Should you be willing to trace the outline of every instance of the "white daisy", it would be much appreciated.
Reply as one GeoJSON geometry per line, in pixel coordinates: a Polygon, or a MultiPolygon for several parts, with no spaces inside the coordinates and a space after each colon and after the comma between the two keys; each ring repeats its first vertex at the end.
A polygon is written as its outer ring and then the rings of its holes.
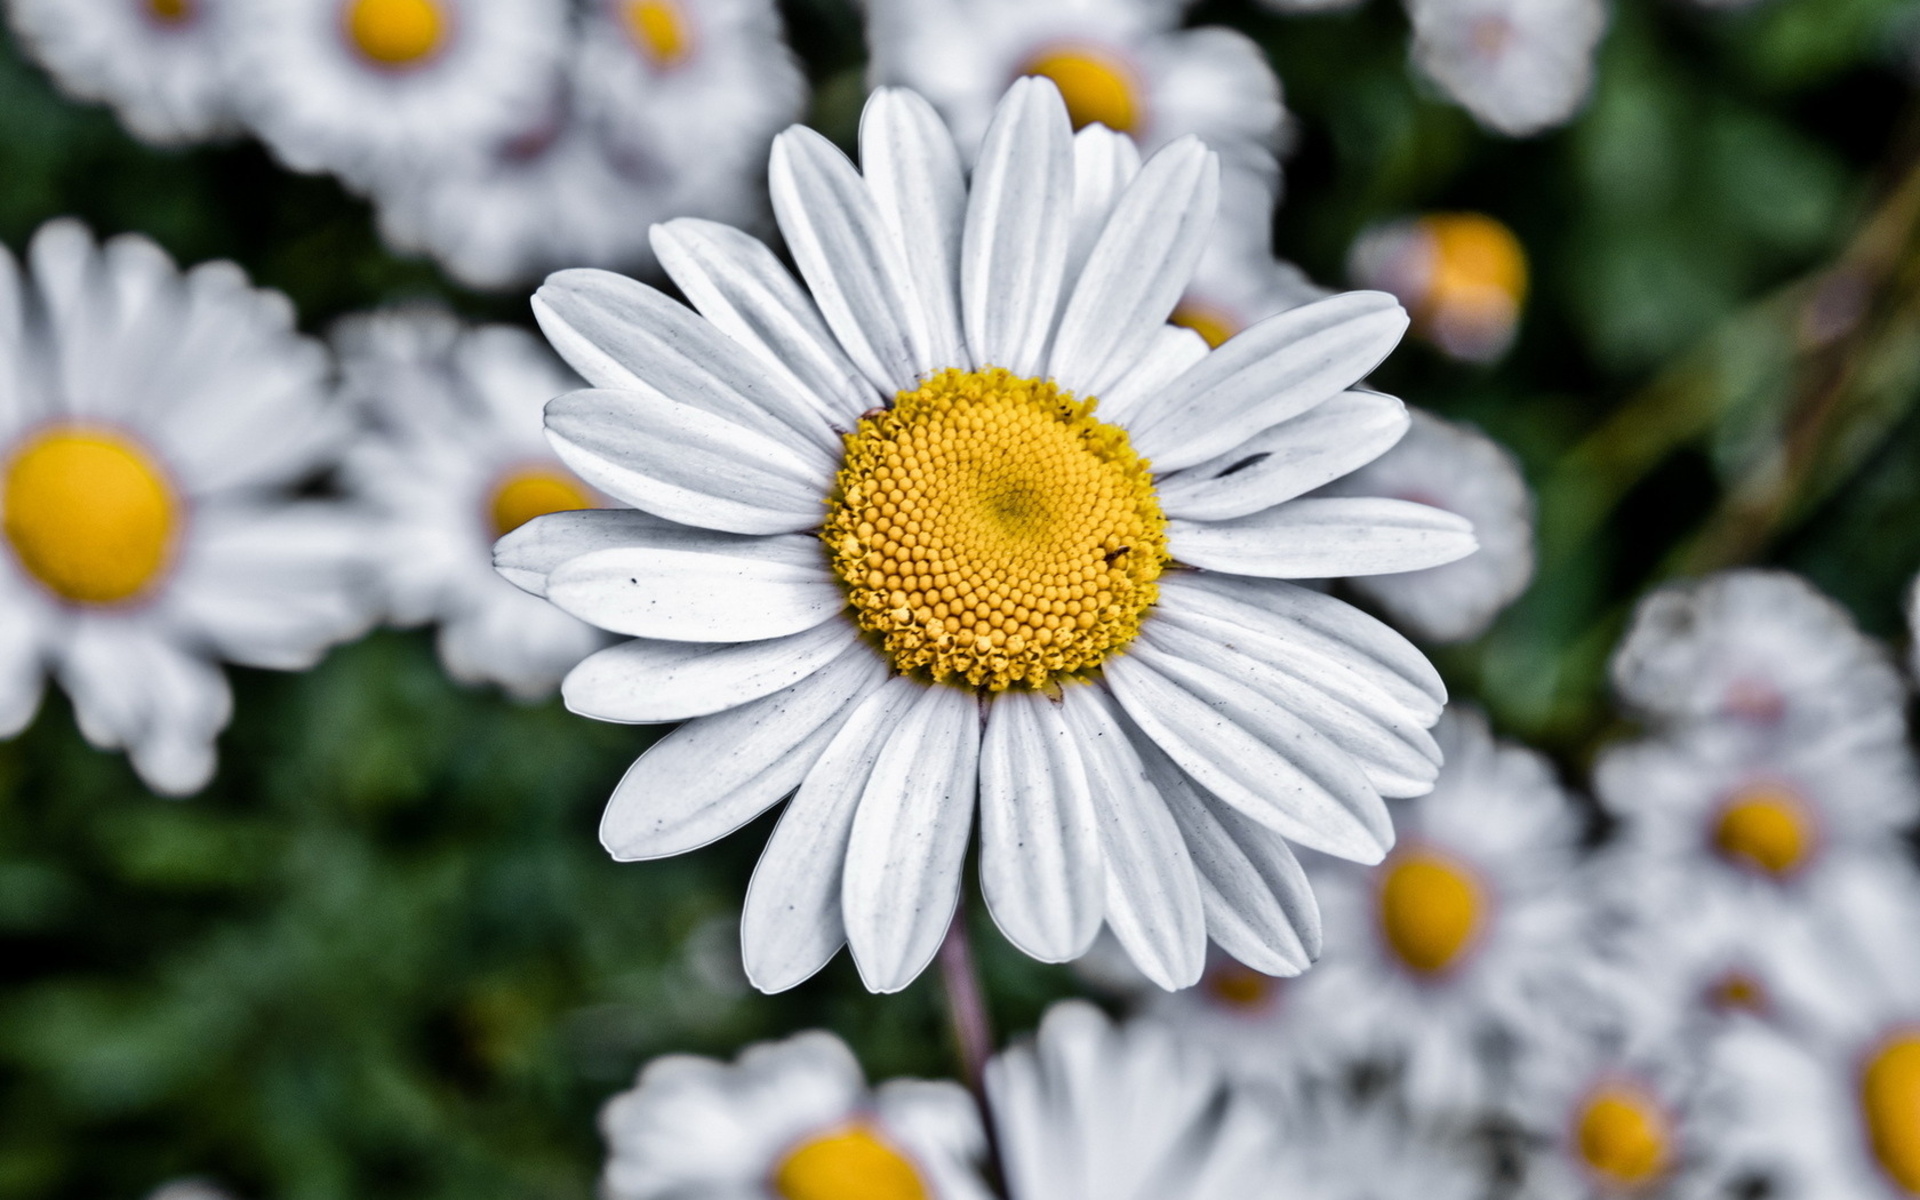
{"type": "Polygon", "coordinates": [[[1279,1117],[1262,1098],[1232,1088],[1210,1057],[1181,1042],[1169,1029],[1147,1020],[1116,1027],[1088,1003],[1073,1001],[1054,1005],[1034,1039],[1008,1048],[988,1064],[986,1082],[1010,1200],[1235,1200],[1271,1193],[1277,1180],[1279,1117]]]}
{"type": "Polygon", "coordinates": [[[1415,332],[1451,357],[1472,363],[1490,363],[1502,357],[1512,345],[1528,289],[1528,265],[1523,246],[1508,227],[1480,213],[1442,213],[1387,223],[1365,230],[1349,251],[1348,272],[1357,285],[1391,292],[1413,313],[1415,332]]]}
{"type": "Polygon", "coordinates": [[[523,699],[550,694],[567,670],[606,643],[605,634],[504,582],[491,567],[492,543],[539,514],[598,506],[603,500],[555,459],[543,436],[541,414],[546,399],[579,383],[531,334],[502,325],[463,330],[453,317],[437,308],[413,308],[348,319],[335,334],[347,394],[371,423],[346,460],[347,481],[375,517],[375,565],[387,614],[402,625],[439,621],[438,652],[449,673],[465,683],[498,683],[523,699]]]}
{"type": "Polygon", "coordinates": [[[1464,560],[1429,570],[1355,579],[1353,589],[1380,605],[1394,622],[1424,640],[1441,643],[1468,641],[1485,632],[1496,616],[1528,587],[1534,571],[1534,504],[1518,463],[1509,450],[1477,430],[1414,409],[1406,435],[1382,456],[1323,490],[1326,495],[1399,497],[1457,513],[1472,522],[1479,548],[1464,560]]]}
{"type": "Polygon", "coordinates": [[[1565,123],[1584,105],[1593,86],[1595,51],[1607,25],[1607,11],[1601,0],[1406,0],[1414,32],[1413,57],[1420,69],[1487,128],[1514,137],[1528,136],[1565,123]]]}
{"type": "MultiPolygon", "coordinates": [[[[1176,1032],[1183,1039],[1210,1052],[1222,1069],[1238,1081],[1290,1101],[1344,1064],[1295,1002],[1298,980],[1259,972],[1216,949],[1209,953],[1205,970],[1197,986],[1171,992],[1142,987],[1134,990],[1133,998],[1144,1002],[1144,1011],[1176,1032]]],[[[1307,948],[1317,956],[1320,943],[1317,926],[1307,948]]]]}
{"type": "MultiPolygon", "coordinates": [[[[1008,82],[1025,74],[1050,78],[1061,91],[1076,130],[1098,125],[1131,138],[1149,153],[1185,135],[1195,135],[1221,156],[1221,226],[1266,230],[1279,193],[1277,154],[1287,123],[1279,83],[1259,46],[1237,31],[1216,27],[1182,29],[1181,5],[1170,0],[874,0],[868,5],[869,75],[873,85],[900,85],[923,94],[946,119],[966,161],[977,153],[1008,82]]],[[[1101,143],[1081,146],[1076,167],[1091,185],[1125,159],[1101,143]]]]}
{"type": "Polygon", "coordinates": [[[1305,1102],[1287,1109],[1283,1170],[1288,1200],[1482,1200],[1494,1190],[1487,1168],[1468,1155],[1469,1146],[1445,1128],[1428,1126],[1382,1097],[1363,1104],[1324,1089],[1305,1102]]]}
{"type": "Polygon", "coordinates": [[[114,0],[77,4],[64,0],[8,0],[8,14],[24,48],[51,73],[64,91],[80,99],[104,102],[112,106],[124,125],[142,140],[164,145],[204,140],[230,132],[233,128],[224,58],[223,26],[232,0],[114,0]]]}
{"type": "Polygon", "coordinates": [[[379,192],[382,234],[396,247],[432,252],[460,280],[476,287],[503,287],[567,265],[651,270],[655,262],[646,232],[654,222],[673,216],[698,216],[738,223],[764,220],[765,196],[758,177],[772,134],[796,117],[805,97],[804,80],[781,39],[777,14],[765,0],[734,0],[691,7],[672,0],[627,0],[597,5],[573,51],[575,61],[547,99],[473,161],[429,173],[394,176],[379,192]]]}
{"type": "Polygon", "coordinates": [[[1741,913],[1764,935],[1785,912],[1830,903],[1835,880],[1900,851],[1900,836],[1920,812],[1920,796],[1911,755],[1904,741],[1831,737],[1804,741],[1758,742],[1744,728],[1703,725],[1668,737],[1647,739],[1609,749],[1595,767],[1595,789],[1603,802],[1622,819],[1619,852],[1646,860],[1637,882],[1645,902],[1694,913],[1721,904],[1741,913]]]}
{"type": "Polygon", "coordinates": [[[358,523],[333,503],[290,500],[284,490],[325,464],[345,424],[327,403],[325,350],[294,332],[292,307],[280,294],[253,289],[233,263],[209,263],[181,275],[159,247],[131,235],[97,246],[78,223],[61,219],[41,228],[28,251],[29,280],[22,280],[11,256],[0,252],[0,529],[0,734],[12,735],[32,718],[48,670],[69,693],[81,732],[98,747],[125,747],[140,775],[156,790],[184,794],[202,787],[214,771],[214,738],[230,717],[232,695],[214,659],[292,670],[311,665],[328,645],[363,630],[368,615],[351,579],[362,541],[358,523]]]}
{"type": "Polygon", "coordinates": [[[363,190],[392,176],[435,171],[478,159],[524,130],[529,114],[543,111],[556,85],[566,38],[567,7],[562,0],[282,0],[234,7],[230,29],[236,105],[257,133],[286,165],[300,171],[330,171],[363,190]]]}
{"type": "Polygon", "coordinates": [[[1785,572],[1744,568],[1660,589],[1642,600],[1611,664],[1612,682],[1624,704],[1639,717],[1657,722],[1732,723],[1749,729],[1755,740],[1777,745],[1842,732],[1849,739],[1886,740],[1904,738],[1906,690],[1885,649],[1859,632],[1847,611],[1798,577],[1785,572]]]}
{"type": "Polygon", "coordinates": [[[985,899],[1003,931],[1028,954],[1063,962],[1085,950],[1104,919],[1152,979],[1176,987],[1200,976],[1206,935],[1261,970],[1298,969],[1310,892],[1283,838],[1356,859],[1378,860],[1393,838],[1383,797],[1428,789],[1440,754],[1426,731],[1444,698],[1438,675],[1407,642],[1343,604],[1280,580],[1423,568],[1471,552],[1469,525],[1453,514],[1390,499],[1290,499],[1360,462],[1335,428],[1367,426],[1398,401],[1344,390],[1390,351],[1406,320],[1388,296],[1347,294],[1262,322],[1217,350],[1165,324],[1203,240],[1216,186],[1213,156],[1187,139],[1150,161],[1107,211],[1076,213],[1071,126],[1058,92],[1044,80],[1019,80],[1008,93],[968,188],[947,131],[919,96],[883,89],[862,121],[864,176],[821,136],[797,127],[776,140],[771,171],[776,215],[809,289],[802,290],[761,243],[725,227],[683,220],[656,229],[656,250],[699,315],[643,285],[598,271],[557,274],[534,299],[538,319],[564,357],[598,388],[548,405],[549,439],[580,477],[640,512],[555,514],[529,523],[496,548],[502,572],[583,619],[637,639],[587,659],[562,688],[571,708],[606,720],[689,723],[654,745],[619,785],[601,831],[618,859],[661,858],[713,841],[798,789],[759,864],[742,921],[747,970],[758,986],[777,991],[811,976],[846,942],[870,988],[903,988],[932,958],[952,914],[978,797],[985,899]],[[1067,269],[1076,236],[1094,242],[1082,265],[1067,269]]]}
{"type": "Polygon", "coordinates": [[[1551,1023],[1603,986],[1593,952],[1595,933],[1587,909],[1567,878],[1576,868],[1583,821],[1542,757],[1520,746],[1493,741],[1483,717],[1469,710],[1450,710],[1435,730],[1447,763],[1430,795],[1395,806],[1400,845],[1380,866],[1365,871],[1334,864],[1314,878],[1324,917],[1324,957],[1291,991],[1295,1025],[1352,1057],[1395,1066],[1411,1101],[1427,1112],[1468,1112],[1493,1099],[1499,1053],[1516,1040],[1559,1032],[1551,1023]]]}
{"type": "Polygon", "coordinates": [[[611,1098],[599,1120],[609,1150],[601,1191],[606,1200],[833,1200],[853,1196],[884,1200],[990,1200],[975,1171],[985,1147],[975,1103],[961,1087],[947,1082],[894,1081],[870,1090],[850,1050],[831,1034],[816,1031],[746,1048],[732,1064],[686,1055],[666,1056],[646,1065],[633,1089],[611,1098]]]}

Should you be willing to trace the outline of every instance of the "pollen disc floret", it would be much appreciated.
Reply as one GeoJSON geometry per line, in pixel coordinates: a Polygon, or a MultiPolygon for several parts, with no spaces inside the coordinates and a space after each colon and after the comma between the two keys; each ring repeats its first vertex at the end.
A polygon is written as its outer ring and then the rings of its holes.
{"type": "Polygon", "coordinates": [[[1080,400],[1051,384],[993,369],[939,372],[886,409],[866,416],[849,436],[823,533],[862,628],[877,635],[896,669],[999,691],[1018,684],[1034,688],[1094,667],[1131,640],[1157,596],[1156,581],[1168,560],[1164,517],[1154,494],[1148,463],[1132,450],[1125,431],[1093,418],[1094,399],[1080,400]]]}
{"type": "Polygon", "coordinates": [[[166,474],[140,446],[116,432],[84,427],[60,427],[28,442],[0,472],[5,537],[28,572],[64,600],[87,604],[115,604],[140,596],[159,575],[171,557],[182,513],[166,474]]]}

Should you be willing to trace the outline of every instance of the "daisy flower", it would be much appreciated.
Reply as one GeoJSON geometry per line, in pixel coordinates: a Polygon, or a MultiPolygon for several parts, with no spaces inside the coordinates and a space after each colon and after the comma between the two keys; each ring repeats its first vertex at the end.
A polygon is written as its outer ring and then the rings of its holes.
{"type": "Polygon", "coordinates": [[[1406,0],[1414,35],[1412,57],[1421,70],[1486,128],[1513,137],[1528,136],[1565,123],[1584,105],[1592,88],[1595,51],[1607,25],[1607,10],[1599,0],[1406,0]]]}
{"type": "Polygon", "coordinates": [[[387,614],[401,624],[439,623],[438,652],[450,675],[466,683],[497,683],[521,698],[534,699],[552,692],[566,671],[607,641],[601,632],[508,584],[492,569],[491,544],[537,515],[597,506],[603,500],[558,461],[544,440],[541,415],[546,399],[579,383],[533,336],[502,325],[467,329],[439,308],[413,308],[350,318],[335,333],[346,393],[371,424],[346,459],[346,479],[377,521],[374,564],[387,614]]]}
{"type": "Polygon", "coordinates": [[[1357,285],[1392,292],[1414,315],[1414,331],[1453,358],[1472,363],[1490,363],[1502,357],[1512,345],[1528,289],[1528,267],[1524,248],[1509,228],[1491,217],[1477,213],[1442,213],[1388,223],[1363,232],[1349,252],[1348,271],[1357,285]]]}
{"type": "Polygon", "coordinates": [[[299,171],[332,171],[354,187],[366,189],[396,173],[430,172],[475,159],[524,130],[528,113],[543,111],[555,86],[566,38],[567,6],[560,0],[280,0],[233,7],[230,30],[236,103],[256,132],[286,165],[299,171]]]}
{"type": "Polygon", "coordinates": [[[1683,725],[1710,722],[1747,729],[1755,740],[1778,745],[1844,731],[1846,737],[1864,740],[1904,738],[1906,688],[1884,648],[1859,632],[1848,612],[1794,574],[1744,568],[1662,588],[1642,600],[1610,666],[1614,689],[1631,712],[1648,721],[1683,725]]]}
{"type": "Polygon", "coordinates": [[[1171,318],[1173,323],[1196,331],[1214,348],[1261,320],[1331,295],[1330,291],[1313,283],[1298,266],[1273,256],[1267,238],[1223,238],[1215,236],[1202,256],[1193,278],[1171,318]]]}
{"type": "MultiPolygon", "coordinates": [[[[1300,984],[1292,977],[1277,977],[1249,967],[1216,948],[1210,951],[1204,973],[1196,986],[1171,992],[1139,987],[1130,991],[1145,1013],[1176,1032],[1182,1039],[1209,1052],[1223,1071],[1234,1079],[1290,1101],[1342,1065],[1332,1047],[1309,1025],[1294,998],[1300,984]]],[[[1320,942],[1317,925],[1307,947],[1317,958],[1320,942]]]]}
{"type": "MultiPolygon", "coordinates": [[[[1098,126],[1129,137],[1148,153],[1186,135],[1195,135],[1221,156],[1222,226],[1266,229],[1278,197],[1279,171],[1275,155],[1285,137],[1286,117],[1279,83],[1261,49],[1240,32],[1217,27],[1182,29],[1182,6],[1169,0],[875,0],[867,6],[871,83],[908,87],[929,99],[951,127],[964,159],[973,160],[1010,80],[1029,75],[1048,78],[1059,88],[1076,131],[1098,126]]],[[[1112,169],[1116,156],[1102,141],[1080,146],[1075,168],[1092,182],[1112,169]]]]}
{"type": "Polygon", "coordinates": [[[1405,436],[1383,455],[1323,490],[1325,495],[1399,497],[1456,513],[1472,522],[1479,548],[1464,560],[1422,571],[1353,580],[1354,590],[1381,606],[1394,622],[1423,640],[1439,643],[1462,642],[1478,637],[1530,584],[1534,567],[1534,504],[1517,461],[1507,449],[1477,430],[1415,410],[1405,436]]]}
{"type": "Polygon", "coordinates": [[[1522,747],[1495,741],[1478,713],[1454,709],[1435,728],[1447,764],[1431,794],[1395,806],[1400,845],[1381,865],[1363,870],[1331,864],[1314,878],[1324,917],[1325,957],[1290,992],[1296,1022],[1350,1057],[1397,1066],[1408,1098],[1426,1112],[1474,1110],[1492,1099],[1498,1052],[1576,1005],[1602,982],[1591,976],[1593,931],[1580,896],[1565,883],[1576,867],[1583,822],[1542,757],[1522,747]]]}
{"type": "Polygon", "coordinates": [[[382,234],[397,248],[431,252],[457,278],[474,287],[501,288],[567,265],[653,269],[648,229],[657,219],[692,215],[738,223],[760,223],[767,207],[758,175],[773,134],[798,115],[806,94],[804,80],[782,40],[777,14],[765,0],[734,0],[694,7],[667,0],[596,4],[573,51],[570,68],[509,134],[493,141],[484,154],[435,172],[393,175],[377,196],[382,234]]]}
{"type": "Polygon", "coordinates": [[[1632,743],[1606,751],[1595,769],[1595,792],[1621,819],[1620,852],[1647,860],[1640,884],[1649,901],[1697,912],[1718,903],[1746,915],[1760,933],[1770,930],[1782,911],[1821,906],[1831,900],[1835,880],[1897,852],[1901,835],[1920,811],[1913,761],[1904,741],[1831,738],[1758,744],[1744,729],[1700,725],[1684,733],[1632,743]]]}
{"type": "Polygon", "coordinates": [[[1209,1056],[1183,1044],[1169,1029],[1147,1020],[1116,1026],[1089,1004],[1072,1000],[1052,1007],[1034,1039],[1006,1049],[988,1064],[986,1080],[1010,1200],[1234,1200],[1271,1191],[1276,1178],[1279,1117],[1262,1098],[1232,1088],[1209,1056]]]}
{"type": "Polygon", "coordinates": [[[1444,701],[1439,677],[1411,645],[1349,607],[1284,579],[1423,569],[1472,551],[1468,522],[1425,506],[1387,499],[1294,499],[1347,451],[1318,426],[1324,404],[1350,405],[1357,426],[1399,402],[1345,390],[1390,351],[1406,321],[1389,296],[1347,294],[1261,322],[1217,350],[1165,323],[1199,251],[1217,187],[1214,157],[1191,139],[1163,149],[1102,212],[1078,209],[1068,112],[1050,82],[1028,79],[1010,89],[967,185],[952,138],[920,97],[887,88],[869,102],[861,130],[865,176],[821,136],[797,126],[775,141],[771,172],[775,213],[808,287],[803,290],[761,243],[721,225],[679,220],[654,231],[659,258],[698,313],[641,284],[599,271],[561,272],[535,296],[536,315],[560,353],[596,387],[548,404],[548,437],[579,477],[638,511],[558,514],[530,522],[495,549],[503,573],[582,619],[636,639],[588,658],[562,687],[575,712],[627,722],[688,721],[639,760],[617,789],[602,825],[603,844],[624,861],[678,854],[717,839],[794,792],[755,874],[742,920],[746,970],[765,991],[805,980],[847,943],[870,989],[904,988],[933,957],[954,911],[977,800],[984,895],[1013,944],[1049,962],[1078,957],[1105,920],[1150,978],[1171,988],[1199,978],[1207,935],[1250,966],[1298,970],[1308,890],[1286,840],[1373,862],[1392,844],[1385,796],[1424,793],[1440,756],[1426,730],[1444,701]],[[1093,247],[1070,273],[1069,248],[1084,235],[1093,247]]]}
{"type": "Polygon", "coordinates": [[[1323,1089],[1287,1111],[1282,1167],[1287,1183],[1283,1194],[1291,1200],[1482,1200],[1494,1190],[1488,1171],[1465,1154],[1463,1141],[1442,1128],[1428,1126],[1385,1098],[1362,1104],[1323,1089]]]}
{"type": "Polygon", "coordinates": [[[65,0],[9,0],[8,13],[24,48],[52,74],[62,90],[75,97],[109,104],[126,127],[141,139],[161,146],[204,140],[232,131],[222,33],[230,0],[114,0],[76,5],[65,0]]]}
{"type": "Polygon", "coordinates": [[[634,1088],[610,1099],[601,1112],[600,1125],[609,1150],[600,1193],[609,1200],[832,1200],[853,1195],[885,1200],[991,1200],[974,1167],[986,1148],[973,1099],[955,1083],[902,1080],[870,1090],[853,1055],[837,1037],[814,1030],[780,1042],[751,1045],[731,1064],[688,1055],[663,1056],[644,1067],[634,1088]]]}
{"type": "Polygon", "coordinates": [[[335,503],[291,500],[286,490],[328,463],[344,424],[326,395],[327,360],[323,347],[294,333],[292,307],[281,294],[254,289],[233,263],[209,263],[182,274],[157,246],[128,235],[97,246],[81,225],[61,219],[41,227],[30,246],[24,280],[10,255],[0,253],[0,582],[0,733],[15,734],[32,718],[48,670],[68,692],[81,732],[97,747],[126,749],[140,776],[157,791],[178,794],[199,790],[215,770],[214,739],[231,715],[231,693],[215,659],[288,670],[312,665],[328,645],[361,632],[368,618],[353,578],[364,541],[358,522],[335,503]]]}

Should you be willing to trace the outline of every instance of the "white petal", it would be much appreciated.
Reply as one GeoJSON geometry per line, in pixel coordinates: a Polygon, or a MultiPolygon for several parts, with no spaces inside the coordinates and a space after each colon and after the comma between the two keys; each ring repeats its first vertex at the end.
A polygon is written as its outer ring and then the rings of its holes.
{"type": "Polygon", "coordinates": [[[984,899],[998,927],[1017,948],[1043,962],[1064,962],[1083,954],[1102,924],[1105,875],[1089,784],[1060,703],[1034,691],[1010,690],[992,699],[980,757],[981,874],[984,899]]]}
{"type": "Polygon", "coordinates": [[[797,125],[780,134],[773,143],[769,178],[774,211],[789,249],[818,306],[845,351],[878,390],[887,395],[917,386],[924,332],[913,328],[918,315],[903,254],[881,217],[871,193],[847,157],[817,132],[797,125]]]}
{"type": "Polygon", "coordinates": [[[887,738],[918,698],[921,686],[894,676],[863,698],[807,775],[785,812],[758,863],[748,890],[741,930],[744,966],[751,983],[765,993],[789,990],[819,971],[847,940],[842,915],[843,880],[851,831],[863,791],[887,738]]]}
{"type": "Polygon", "coordinates": [[[881,398],[841,348],[810,297],[763,242],[730,226],[694,218],[680,218],[652,228],[650,240],[661,264],[699,312],[723,332],[754,354],[764,367],[812,401],[834,427],[846,429],[881,398]]]}
{"type": "Polygon", "coordinates": [[[961,278],[963,326],[976,367],[999,366],[1021,377],[1040,375],[1060,300],[1069,245],[1073,192],[1072,130],[1063,101],[1053,83],[1032,76],[1016,80],[999,105],[983,142],[973,177],[963,239],[961,278]]]}
{"type": "Polygon", "coordinates": [[[816,672],[857,643],[857,633],[847,624],[828,621],[803,632],[784,637],[750,642],[708,643],[637,639],[597,651],[573,668],[562,683],[562,696],[569,711],[598,720],[641,724],[673,722],[711,715],[786,688],[816,672]]]}
{"type": "Polygon", "coordinates": [[[1099,124],[1091,124],[1075,133],[1073,141],[1074,165],[1074,192],[1071,245],[1066,278],[1070,282],[1077,279],[1104,227],[1116,201],[1139,172],[1141,164],[1138,146],[1131,138],[1099,124]]]}
{"type": "Polygon", "coordinates": [[[815,527],[822,521],[832,477],[812,456],[794,453],[793,439],[781,442],[692,406],[632,392],[578,391],[552,400],[546,407],[547,438],[560,458],[585,481],[624,502],[679,523],[735,533],[787,533],[815,527]]]}
{"type": "Polygon", "coordinates": [[[1176,560],[1208,570],[1268,578],[1325,578],[1396,573],[1441,565],[1465,557],[1477,548],[1470,521],[1452,512],[1408,501],[1367,497],[1299,499],[1231,521],[1199,522],[1175,519],[1168,521],[1168,548],[1176,560]]]}
{"type": "Polygon", "coordinates": [[[1398,342],[1409,320],[1394,298],[1378,292],[1350,292],[1291,309],[1254,324],[1225,343],[1159,393],[1129,426],[1135,447],[1163,472],[1189,467],[1227,451],[1262,430],[1301,413],[1349,388],[1379,364],[1398,342]]]}
{"type": "Polygon", "coordinates": [[[866,695],[878,688],[887,674],[883,660],[870,653],[846,653],[796,684],[723,713],[688,722],[653,745],[630,767],[611,796],[598,830],[601,843],[617,861],[639,861],[677,855],[710,843],[743,825],[798,787],[866,695]]]}
{"type": "Polygon", "coordinates": [[[696,408],[791,447],[794,454],[830,473],[836,468],[842,445],[821,411],[800,392],[787,386],[746,350],[692,310],[647,285],[605,270],[577,269],[554,273],[532,299],[536,318],[556,349],[596,387],[639,393],[696,408]]]}
{"type": "Polygon", "coordinates": [[[959,318],[958,268],[967,192],[958,151],[946,124],[919,93],[897,88],[879,88],[868,98],[859,127],[862,171],[882,219],[899,244],[920,316],[914,327],[925,332],[916,364],[921,373],[965,365],[968,360],[959,318]]]}
{"type": "Polygon", "coordinates": [[[1127,426],[1131,418],[1176,378],[1208,356],[1210,351],[1205,339],[1192,329],[1166,324],[1147,338],[1145,356],[1099,398],[1098,415],[1104,421],[1127,426]]]}
{"type": "Polygon", "coordinates": [[[1154,334],[1163,327],[1190,280],[1213,221],[1219,190],[1219,160],[1196,137],[1186,136],[1162,148],[1146,164],[1117,203],[1076,282],[1064,310],[1049,364],[1049,374],[1077,394],[1098,396],[1127,375],[1145,355],[1154,334]]]}
{"type": "Polygon", "coordinates": [[[550,573],[568,560],[598,551],[641,542],[665,529],[667,523],[652,514],[632,509],[592,509],[551,513],[534,518],[499,539],[494,548],[494,565],[499,574],[525,591],[544,598],[550,573]]]}
{"type": "Polygon", "coordinates": [[[1322,941],[1318,907],[1305,874],[1285,841],[1276,833],[1211,800],[1146,737],[1137,745],[1152,781],[1164,797],[1194,861],[1199,876],[1208,935],[1239,962],[1270,975],[1293,976],[1306,969],[1318,955],[1322,941]]]}
{"type": "Polygon", "coordinates": [[[871,992],[893,993],[910,984],[933,958],[953,918],[975,802],[981,733],[979,703],[972,691],[945,685],[928,686],[892,729],[866,783],[848,846],[842,905],[848,942],[863,981],[871,992]]]}
{"type": "Polygon", "coordinates": [[[1404,405],[1395,398],[1372,392],[1350,391],[1259,434],[1220,456],[1156,481],[1156,491],[1163,509],[1170,517],[1196,521],[1219,521],[1245,516],[1306,494],[1371,462],[1399,441],[1411,423],[1404,405]]]}
{"type": "Polygon", "coordinates": [[[548,598],[560,608],[600,628],[630,636],[684,642],[743,642],[783,637],[820,625],[846,605],[846,594],[832,576],[817,539],[797,535],[750,539],[688,531],[681,535],[589,554],[568,561],[549,576],[548,598]]]}
{"type": "Polygon", "coordinates": [[[1184,660],[1245,684],[1310,727],[1360,764],[1369,785],[1385,797],[1421,796],[1432,789],[1442,758],[1440,749],[1426,729],[1403,712],[1390,709],[1386,714],[1349,705],[1287,670],[1253,658],[1237,640],[1223,639],[1167,616],[1149,622],[1140,639],[1171,659],[1184,660]]]}
{"type": "Polygon", "coordinates": [[[1196,983],[1204,970],[1206,936],[1202,893],[1192,859],[1165,802],[1146,774],[1145,766],[1103,692],[1096,685],[1063,688],[1066,717],[1074,733],[1092,791],[1107,866],[1105,896],[1106,920],[1140,970],[1161,987],[1172,990],[1196,983]]]}
{"type": "Polygon", "coordinates": [[[1421,726],[1432,726],[1448,699],[1443,680],[1421,651],[1395,630],[1344,601],[1289,583],[1193,573],[1163,575],[1159,616],[1178,619],[1240,648],[1248,655],[1284,669],[1355,706],[1377,710],[1385,717],[1401,708],[1421,726]]]}
{"type": "Polygon", "coordinates": [[[1368,863],[1381,861],[1394,839],[1387,807],[1353,760],[1291,714],[1237,681],[1138,646],[1105,664],[1105,678],[1131,719],[1201,786],[1255,820],[1292,840],[1335,856],[1368,863]]]}

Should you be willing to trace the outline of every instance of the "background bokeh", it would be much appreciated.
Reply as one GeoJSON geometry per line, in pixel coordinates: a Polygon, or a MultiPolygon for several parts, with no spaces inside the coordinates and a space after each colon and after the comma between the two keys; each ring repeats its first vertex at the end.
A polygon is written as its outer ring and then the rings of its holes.
{"type": "MultiPolygon", "coordinates": [[[[600,806],[621,769],[654,736],[450,684],[425,633],[377,633],[300,676],[233,670],[238,704],[214,786],[189,802],[155,801],[120,757],[88,750],[57,692],[28,734],[0,745],[0,1195],[129,1199],[180,1173],[210,1173],[242,1195],[295,1200],[588,1195],[600,1161],[592,1114],[646,1057],[672,1050],[726,1052],[747,1040],[820,1024],[848,1038],[875,1076],[953,1069],[933,979],[896,998],[867,996],[844,958],[790,996],[754,995],[737,970],[736,908],[771,818],[700,853],[641,866],[610,863],[593,839],[600,806]]],[[[1483,640],[1437,654],[1451,685],[1579,777],[1613,725],[1602,669],[1634,598],[1660,577],[1745,561],[1787,564],[1848,605],[1868,632],[1902,640],[1901,598],[1920,548],[1920,129],[1912,99],[1920,13],[1913,0],[1768,0],[1737,14],[1654,0],[1615,3],[1592,103],[1567,129],[1522,142],[1489,137],[1409,71],[1402,12],[1379,1],[1339,16],[1275,18],[1240,0],[1206,0],[1190,20],[1243,28],[1267,49],[1285,86],[1294,132],[1275,244],[1322,282],[1339,283],[1350,242],[1369,223],[1418,211],[1480,209],[1512,225],[1529,252],[1534,284],[1515,351],[1493,368],[1463,366],[1411,342],[1374,379],[1385,391],[1479,425],[1517,451],[1541,500],[1539,580],[1483,640]]],[[[168,153],[134,143],[105,110],[71,104],[0,39],[0,238],[17,252],[43,219],[75,213],[102,234],[142,231],[186,264],[226,256],[295,301],[305,330],[387,301],[433,295],[473,318],[530,324],[525,294],[477,294],[381,247],[366,206],[329,178],[288,174],[251,141],[168,153]]],[[[865,88],[858,14],[830,0],[791,0],[784,15],[816,90],[810,122],[848,146],[865,88]]],[[[1022,1030],[1075,980],[1014,953],[973,913],[996,1022],[1022,1030]]]]}

